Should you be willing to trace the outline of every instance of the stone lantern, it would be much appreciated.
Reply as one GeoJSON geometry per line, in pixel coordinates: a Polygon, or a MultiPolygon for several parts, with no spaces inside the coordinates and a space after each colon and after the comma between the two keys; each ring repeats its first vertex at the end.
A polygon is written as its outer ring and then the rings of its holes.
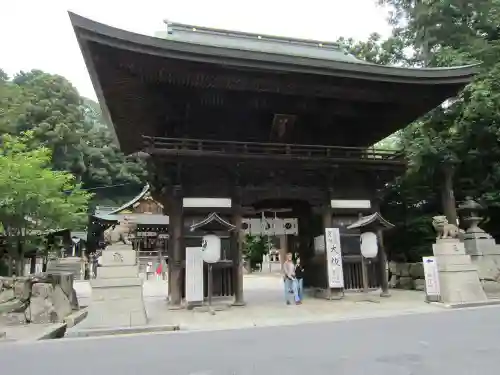
{"type": "Polygon", "coordinates": [[[481,255],[484,253],[489,253],[490,248],[495,246],[495,243],[491,236],[477,225],[483,220],[481,213],[484,212],[484,207],[475,201],[470,197],[466,197],[465,201],[457,207],[463,222],[467,228],[463,236],[463,240],[467,253],[471,255],[481,255]]]}
{"type": "Polygon", "coordinates": [[[487,235],[483,238],[490,238],[490,236],[480,228],[479,229],[478,224],[482,221],[483,217],[479,214],[484,211],[484,207],[475,201],[470,197],[466,197],[466,199],[463,203],[459,205],[458,210],[461,216],[463,221],[467,227],[466,234],[478,234],[487,235]]]}

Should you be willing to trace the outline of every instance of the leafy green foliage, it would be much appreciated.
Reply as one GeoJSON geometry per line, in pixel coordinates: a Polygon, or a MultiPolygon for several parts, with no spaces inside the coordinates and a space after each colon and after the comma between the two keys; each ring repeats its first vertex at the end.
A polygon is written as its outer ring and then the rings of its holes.
{"type": "Polygon", "coordinates": [[[376,33],[372,33],[366,41],[356,41],[351,38],[346,39],[342,37],[337,40],[337,43],[344,49],[353,55],[365,61],[372,63],[383,65],[404,64],[407,59],[404,48],[405,48],[404,42],[400,38],[394,37],[383,40],[380,34],[376,33]]]}
{"type": "MultiPolygon", "coordinates": [[[[11,79],[0,70],[0,133],[5,135],[2,143],[0,167],[0,220],[8,237],[8,247],[10,258],[21,259],[27,250],[33,248],[47,250],[47,245],[39,234],[58,228],[82,228],[86,225],[89,199],[91,207],[98,204],[117,205],[129,199],[144,186],[146,168],[141,160],[123,155],[118,148],[111,133],[103,120],[99,105],[90,99],[80,97],[76,89],[63,77],[36,70],[21,72],[11,79]]],[[[20,273],[20,262],[16,262],[20,273]]]]}
{"type": "Polygon", "coordinates": [[[387,139],[380,142],[374,147],[402,149],[409,163],[407,174],[385,188],[384,195],[383,214],[398,227],[386,234],[386,245],[390,257],[414,261],[431,252],[432,232],[430,224],[433,216],[444,211],[443,202],[443,165],[454,165],[453,181],[456,199],[461,202],[468,194],[488,207],[489,220],[483,228],[499,236],[500,201],[500,98],[500,0],[378,0],[378,4],[390,6],[391,12],[389,19],[393,27],[393,34],[387,41],[375,36],[366,41],[350,41],[342,43],[349,52],[372,63],[409,66],[444,67],[481,63],[481,73],[459,96],[432,111],[414,123],[387,139]]]}
{"type": "Polygon", "coordinates": [[[144,186],[146,169],[143,162],[135,157],[126,157],[118,148],[111,133],[105,124],[98,104],[90,99],[80,97],[76,89],[63,77],[46,73],[38,70],[27,72],[20,72],[11,81],[4,74],[0,80],[0,132],[18,135],[25,131],[32,131],[33,135],[32,147],[47,147],[52,153],[51,167],[56,170],[71,172],[84,188],[94,192],[93,204],[104,203],[110,205],[119,204],[127,200],[144,186]]]}
{"type": "Polygon", "coordinates": [[[269,251],[268,244],[268,240],[267,236],[258,236],[246,235],[244,244],[243,249],[243,256],[246,262],[248,262],[252,271],[257,270],[259,266],[262,264],[263,258],[269,251]]]}
{"type": "Polygon", "coordinates": [[[7,241],[7,246],[13,258],[22,260],[27,245],[36,241],[40,234],[55,229],[83,227],[87,220],[87,209],[91,194],[81,189],[81,185],[76,183],[73,175],[65,171],[50,170],[51,152],[47,147],[30,148],[33,142],[33,133],[29,132],[17,137],[6,135],[1,138],[2,146],[0,154],[0,218],[7,241]]]}

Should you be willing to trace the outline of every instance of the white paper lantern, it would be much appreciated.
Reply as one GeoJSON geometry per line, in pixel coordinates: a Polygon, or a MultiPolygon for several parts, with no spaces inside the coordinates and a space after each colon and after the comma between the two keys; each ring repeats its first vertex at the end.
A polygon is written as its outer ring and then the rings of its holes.
{"type": "Polygon", "coordinates": [[[366,232],[361,234],[360,240],[361,250],[361,254],[366,258],[374,258],[376,257],[378,253],[378,249],[377,236],[375,233],[371,232],[366,232]]]}
{"type": "Polygon", "coordinates": [[[221,239],[217,236],[212,234],[208,234],[202,238],[202,242],[203,260],[207,263],[215,263],[219,261],[221,256],[221,239]]]}

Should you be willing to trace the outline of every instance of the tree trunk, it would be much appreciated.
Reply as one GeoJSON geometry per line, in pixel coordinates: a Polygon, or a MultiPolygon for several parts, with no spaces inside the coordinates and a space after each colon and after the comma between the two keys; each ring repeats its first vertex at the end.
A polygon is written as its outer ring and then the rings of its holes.
{"type": "Polygon", "coordinates": [[[35,274],[36,272],[36,266],[37,256],[34,256],[30,258],[30,274],[35,274]]]}
{"type": "Polygon", "coordinates": [[[453,187],[453,180],[455,171],[453,165],[449,164],[445,164],[443,167],[443,182],[441,185],[441,193],[443,212],[447,218],[449,223],[456,225],[458,216],[457,213],[456,204],[453,187]]]}
{"type": "Polygon", "coordinates": [[[23,276],[24,274],[24,253],[23,242],[19,236],[17,239],[17,251],[15,260],[16,268],[16,276],[23,276]]]}
{"type": "Polygon", "coordinates": [[[24,276],[24,257],[21,255],[19,255],[16,260],[16,276],[24,276]]]}
{"type": "Polygon", "coordinates": [[[7,256],[7,274],[10,278],[12,276],[13,272],[13,263],[11,255],[7,256]]]}

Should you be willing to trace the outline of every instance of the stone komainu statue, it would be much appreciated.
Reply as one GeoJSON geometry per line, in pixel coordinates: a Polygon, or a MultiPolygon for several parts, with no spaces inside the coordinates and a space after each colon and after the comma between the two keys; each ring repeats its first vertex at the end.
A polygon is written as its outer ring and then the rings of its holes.
{"type": "Polygon", "coordinates": [[[458,238],[460,234],[464,232],[455,225],[448,223],[446,216],[434,216],[433,219],[432,224],[437,233],[437,239],[458,238]]]}
{"type": "Polygon", "coordinates": [[[123,222],[121,222],[117,225],[111,227],[104,231],[104,241],[106,245],[110,245],[115,244],[121,242],[124,244],[131,244],[129,237],[134,232],[136,228],[136,224],[132,223],[129,218],[124,218],[123,222]]]}

